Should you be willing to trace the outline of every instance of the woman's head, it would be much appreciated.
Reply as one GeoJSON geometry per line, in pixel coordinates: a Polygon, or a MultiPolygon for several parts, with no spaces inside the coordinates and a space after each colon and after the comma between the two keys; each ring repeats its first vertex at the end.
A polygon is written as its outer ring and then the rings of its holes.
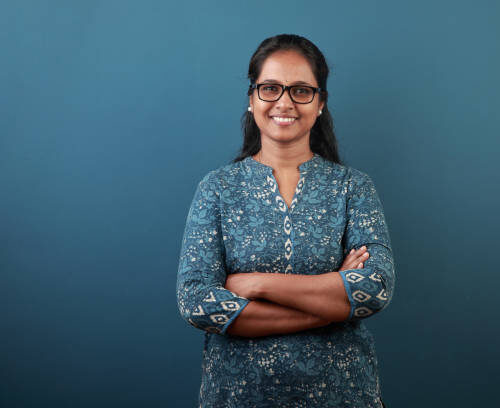
{"type": "Polygon", "coordinates": [[[299,52],[292,50],[274,51],[264,60],[260,69],[260,73],[255,82],[255,88],[249,88],[254,91],[249,94],[249,103],[253,118],[260,131],[261,143],[272,141],[276,143],[283,143],[301,146],[309,150],[309,140],[311,130],[322,110],[324,103],[320,96],[323,92],[319,87],[308,60],[299,52]]]}
{"type": "MultiPolygon", "coordinates": [[[[303,37],[287,34],[281,34],[264,40],[259,46],[250,59],[248,74],[250,85],[248,90],[249,104],[253,112],[247,111],[243,114],[242,122],[244,141],[239,157],[234,160],[236,162],[248,156],[256,154],[261,148],[261,134],[274,136],[293,137],[310,131],[309,136],[310,149],[327,159],[340,164],[336,140],[333,130],[333,122],[327,106],[328,97],[327,84],[329,68],[321,51],[311,42],[303,37]],[[295,85],[298,79],[304,84],[321,90],[315,90],[311,103],[303,104],[298,103],[289,97],[297,96],[308,90],[297,88],[291,91],[292,95],[288,92],[284,92],[278,100],[273,102],[262,101],[269,98],[263,95],[263,87],[260,88],[260,95],[254,85],[268,81],[279,85],[295,85]],[[284,126],[279,126],[274,116],[286,116],[297,119],[292,125],[284,126]]],[[[266,89],[280,92],[279,87],[266,89]]]]}

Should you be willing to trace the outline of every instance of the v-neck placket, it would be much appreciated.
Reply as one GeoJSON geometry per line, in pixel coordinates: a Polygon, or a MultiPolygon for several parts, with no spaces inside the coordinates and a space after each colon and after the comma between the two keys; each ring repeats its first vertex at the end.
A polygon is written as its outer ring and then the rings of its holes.
{"type": "Polygon", "coordinates": [[[270,189],[273,194],[273,200],[278,212],[282,217],[283,232],[285,236],[284,243],[284,253],[286,261],[285,274],[289,273],[293,273],[293,258],[295,237],[292,220],[292,214],[305,185],[306,177],[311,167],[319,160],[320,155],[313,153],[313,157],[307,161],[299,165],[300,176],[296,186],[293,198],[289,208],[279,190],[277,181],[273,174],[273,168],[269,166],[257,161],[250,156],[246,157],[247,164],[253,168],[259,175],[263,176],[266,184],[270,189]]]}

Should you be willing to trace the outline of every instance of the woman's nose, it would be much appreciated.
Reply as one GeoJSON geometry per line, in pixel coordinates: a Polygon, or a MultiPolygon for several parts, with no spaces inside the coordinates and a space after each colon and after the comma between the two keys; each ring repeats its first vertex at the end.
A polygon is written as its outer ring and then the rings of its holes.
{"type": "Polygon", "coordinates": [[[294,104],[290,97],[289,91],[287,89],[276,103],[279,104],[277,105],[283,109],[289,109],[294,107],[294,104]]]}

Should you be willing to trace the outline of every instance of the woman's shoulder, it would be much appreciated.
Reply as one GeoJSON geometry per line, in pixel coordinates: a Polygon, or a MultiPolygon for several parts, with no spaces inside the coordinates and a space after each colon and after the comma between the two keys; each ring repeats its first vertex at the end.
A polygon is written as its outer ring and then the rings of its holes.
{"type": "Polygon", "coordinates": [[[202,179],[207,182],[228,182],[231,184],[240,180],[238,179],[251,177],[255,172],[255,167],[252,167],[251,163],[249,163],[250,158],[248,157],[242,160],[219,165],[206,173],[205,174],[202,179]]]}
{"type": "Polygon", "coordinates": [[[373,193],[375,189],[375,186],[373,181],[369,174],[365,171],[347,164],[341,164],[322,159],[322,164],[321,168],[324,169],[327,178],[323,181],[327,186],[333,183],[338,186],[342,186],[341,193],[346,196],[351,196],[359,194],[373,193]]]}
{"type": "Polygon", "coordinates": [[[342,164],[331,161],[321,157],[322,166],[319,167],[328,173],[332,173],[335,178],[345,181],[350,183],[363,181],[370,177],[366,172],[360,169],[344,163],[342,164]]]}
{"type": "Polygon", "coordinates": [[[199,182],[200,185],[211,190],[219,192],[221,189],[225,188],[229,185],[237,184],[241,178],[249,177],[246,171],[245,160],[241,161],[223,164],[208,171],[203,174],[199,182]]]}

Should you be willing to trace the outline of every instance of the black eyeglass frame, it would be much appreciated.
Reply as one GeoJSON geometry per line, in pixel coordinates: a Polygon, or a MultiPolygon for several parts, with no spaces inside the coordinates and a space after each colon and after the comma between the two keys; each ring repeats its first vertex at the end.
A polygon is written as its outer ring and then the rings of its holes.
{"type": "Polygon", "coordinates": [[[285,91],[288,91],[289,96],[294,103],[301,104],[308,104],[313,102],[316,93],[320,93],[326,91],[322,88],[318,87],[314,87],[306,85],[293,85],[289,86],[283,85],[276,83],[261,83],[257,84],[255,83],[250,84],[249,89],[257,89],[258,96],[260,100],[267,102],[275,102],[279,100],[283,95],[285,91]],[[290,91],[291,87],[302,87],[308,88],[313,90],[313,95],[310,102],[299,102],[295,101],[290,91]],[[260,93],[260,87],[264,85],[272,85],[281,87],[282,91],[278,98],[274,100],[270,101],[261,98],[260,93]]]}

